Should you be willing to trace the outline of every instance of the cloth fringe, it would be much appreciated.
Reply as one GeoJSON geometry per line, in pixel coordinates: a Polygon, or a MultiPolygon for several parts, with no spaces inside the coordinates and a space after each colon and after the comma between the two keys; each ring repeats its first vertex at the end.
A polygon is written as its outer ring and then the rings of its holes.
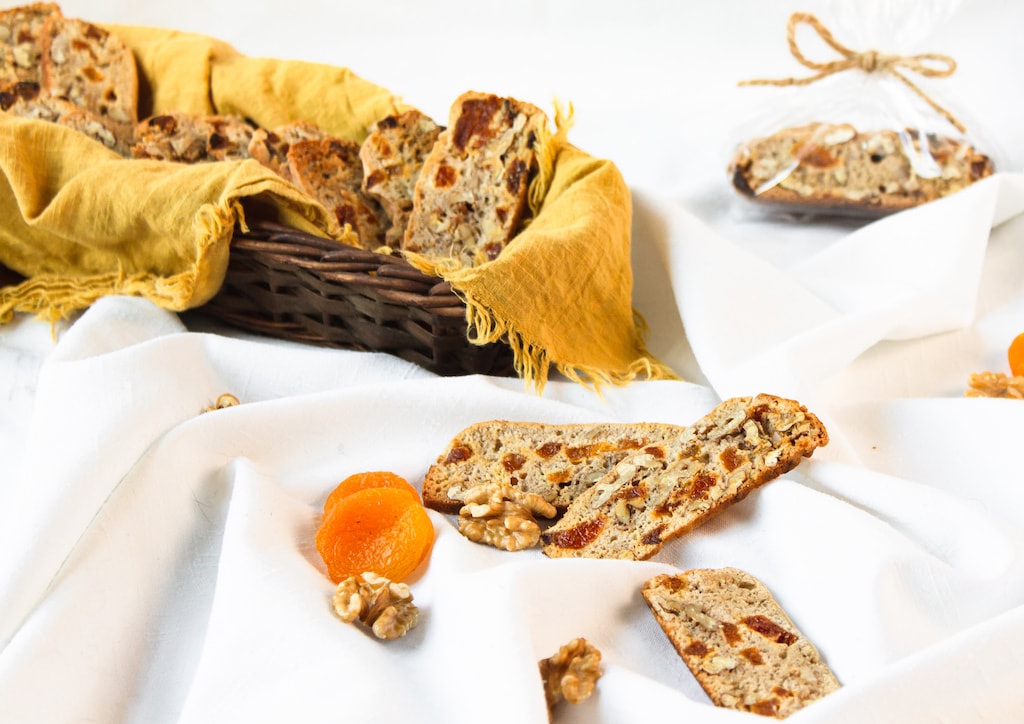
{"type": "MultiPolygon", "coordinates": [[[[514,368],[518,376],[539,395],[548,381],[551,366],[568,379],[590,389],[599,395],[602,386],[624,386],[639,378],[651,380],[675,380],[680,379],[672,369],[657,360],[644,348],[637,349],[638,358],[624,371],[616,372],[589,366],[552,362],[548,353],[543,347],[531,343],[506,323],[496,318],[489,310],[469,299],[464,299],[467,308],[468,338],[471,343],[479,345],[502,342],[512,349],[514,368]]],[[[641,326],[646,327],[646,323],[639,314],[635,313],[641,326]]]]}

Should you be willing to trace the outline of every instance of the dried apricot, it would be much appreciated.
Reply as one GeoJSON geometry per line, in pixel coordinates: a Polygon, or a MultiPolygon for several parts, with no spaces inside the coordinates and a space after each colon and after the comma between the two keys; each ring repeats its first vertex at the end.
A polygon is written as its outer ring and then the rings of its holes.
{"type": "Polygon", "coordinates": [[[409,483],[403,478],[391,472],[383,471],[374,471],[353,474],[341,481],[328,496],[324,505],[324,511],[325,515],[340,499],[360,490],[372,488],[391,488],[405,490],[413,495],[417,502],[421,501],[419,493],[416,488],[409,483]]]}
{"type": "Polygon", "coordinates": [[[1008,349],[1008,360],[1011,373],[1014,376],[1024,376],[1024,332],[1014,338],[1011,342],[1008,349]]]}
{"type": "Polygon", "coordinates": [[[327,566],[329,578],[336,583],[352,575],[373,572],[395,581],[401,581],[408,577],[428,555],[434,539],[433,525],[425,509],[418,500],[400,488],[374,487],[355,491],[339,499],[325,514],[315,540],[317,549],[327,566]]]}

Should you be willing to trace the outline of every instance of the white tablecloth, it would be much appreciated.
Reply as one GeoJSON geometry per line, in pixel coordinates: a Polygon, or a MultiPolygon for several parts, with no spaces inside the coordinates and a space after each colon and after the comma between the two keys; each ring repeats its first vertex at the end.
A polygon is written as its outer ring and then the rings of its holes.
{"type": "Polygon", "coordinates": [[[1006,346],[1024,327],[1024,105],[1014,85],[1024,67],[1024,6],[995,0],[957,5],[927,39],[961,64],[955,76],[927,85],[962,108],[999,162],[1000,174],[950,198],[872,223],[767,219],[736,205],[723,163],[749,98],[736,80],[801,73],[785,51],[784,25],[791,10],[830,11],[824,4],[729,1],[705,4],[539,0],[520,4],[459,0],[264,4],[180,2],[158,5],[85,0],[61,3],[66,14],[98,21],[170,27],[216,35],[247,54],[345,64],[440,119],[463,89],[489,90],[544,104],[554,97],[574,102],[573,142],[618,164],[634,192],[634,301],[650,325],[649,347],[684,378],[592,391],[556,379],[538,396],[514,378],[440,378],[388,355],[322,349],[249,337],[195,314],[175,315],[133,298],[109,298],[57,327],[21,316],[0,331],[0,722],[412,721],[416,722],[547,721],[536,662],[581,635],[602,650],[604,671],[593,698],[557,708],[556,722],[615,722],[671,717],[686,722],[751,721],[750,716],[712,707],[643,604],[638,587],[657,572],[734,565],[761,578],[834,670],[844,687],[792,717],[805,722],[1004,722],[1024,720],[1024,534],[1024,402],[963,397],[970,372],[1007,371],[1006,346]],[[389,469],[417,484],[449,439],[465,426],[485,419],[692,422],[726,397],[760,392],[797,398],[826,421],[832,441],[805,463],[645,562],[546,559],[537,549],[510,554],[464,540],[449,517],[431,512],[437,538],[429,561],[410,583],[422,620],[407,638],[383,644],[329,612],[330,584],[312,542],[325,494],[342,478],[360,470],[389,469]],[[239,397],[239,407],[201,414],[224,391],[239,397]]]}

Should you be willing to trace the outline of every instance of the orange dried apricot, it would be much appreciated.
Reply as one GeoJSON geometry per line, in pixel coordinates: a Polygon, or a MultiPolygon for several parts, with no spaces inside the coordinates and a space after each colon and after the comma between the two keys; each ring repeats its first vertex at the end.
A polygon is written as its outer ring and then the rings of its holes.
{"type": "Polygon", "coordinates": [[[404,490],[412,494],[419,503],[421,499],[418,490],[403,478],[394,473],[385,471],[373,471],[353,474],[341,481],[328,496],[324,505],[324,515],[342,498],[357,491],[372,488],[391,488],[404,490]]]}
{"type": "Polygon", "coordinates": [[[429,554],[434,538],[433,525],[423,505],[405,490],[399,488],[374,487],[358,490],[340,498],[325,514],[315,539],[317,549],[327,566],[329,576],[336,584],[349,576],[371,571],[395,581],[405,580],[429,554]]]}
{"type": "Polygon", "coordinates": [[[1008,349],[1008,360],[1011,373],[1014,376],[1024,376],[1024,332],[1014,338],[1011,342],[1008,349]]]}

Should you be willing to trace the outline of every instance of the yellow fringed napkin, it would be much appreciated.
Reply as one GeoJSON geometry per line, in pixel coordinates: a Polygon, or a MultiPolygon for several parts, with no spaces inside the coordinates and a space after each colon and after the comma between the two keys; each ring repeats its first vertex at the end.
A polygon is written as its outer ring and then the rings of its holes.
{"type": "MultiPolygon", "coordinates": [[[[9,321],[15,312],[30,312],[54,321],[109,294],[138,295],[175,312],[201,306],[215,295],[224,279],[233,227],[249,216],[267,217],[319,235],[341,238],[341,231],[321,206],[254,160],[187,165],[122,158],[83,135],[54,124],[0,115],[0,263],[27,278],[20,284],[0,289],[0,321],[9,321]]],[[[611,162],[595,159],[567,143],[562,132],[547,140],[543,201],[535,193],[531,223],[494,262],[469,270],[439,271],[465,300],[474,342],[506,340],[513,349],[517,370],[524,379],[542,389],[551,367],[586,385],[623,384],[638,377],[671,378],[675,374],[648,354],[642,338],[643,325],[631,307],[630,195],[621,175],[611,162]]],[[[245,57],[217,39],[174,31],[126,26],[107,26],[133,49],[140,69],[140,117],[168,111],[246,116],[265,128],[302,118],[336,135],[360,142],[371,123],[404,107],[398,97],[342,68],[313,63],[245,57]]]]}

